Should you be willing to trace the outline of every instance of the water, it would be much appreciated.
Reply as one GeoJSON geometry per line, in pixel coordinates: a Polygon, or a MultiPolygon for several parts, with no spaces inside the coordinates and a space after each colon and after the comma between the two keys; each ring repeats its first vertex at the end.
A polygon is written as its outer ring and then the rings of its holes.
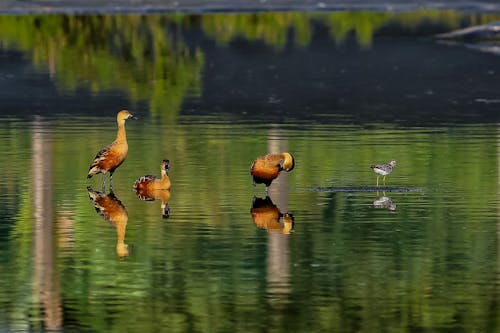
{"type": "Polygon", "coordinates": [[[0,118],[0,168],[3,181],[0,185],[0,327],[1,331],[281,332],[360,331],[406,331],[498,332],[498,166],[500,134],[498,127],[498,58],[494,54],[438,43],[428,36],[494,17],[470,16],[456,12],[423,12],[399,14],[368,13],[223,15],[89,16],[0,17],[2,45],[0,57],[0,118]],[[102,192],[122,213],[107,219],[96,212],[87,187],[101,191],[100,175],[87,181],[87,170],[96,152],[115,138],[115,113],[126,107],[141,119],[127,121],[129,156],[114,176],[114,193],[102,192]],[[253,186],[248,170],[254,158],[268,151],[292,151],[297,167],[274,182],[266,201],[263,185],[253,186]],[[170,159],[172,188],[168,196],[152,201],[141,200],[131,188],[134,180],[145,174],[159,175],[161,159],[170,159]],[[394,159],[399,163],[382,188],[375,188],[376,176],[368,165],[394,159]],[[342,38],[341,22],[351,22],[342,38]],[[168,200],[169,217],[163,215],[168,200]]]}

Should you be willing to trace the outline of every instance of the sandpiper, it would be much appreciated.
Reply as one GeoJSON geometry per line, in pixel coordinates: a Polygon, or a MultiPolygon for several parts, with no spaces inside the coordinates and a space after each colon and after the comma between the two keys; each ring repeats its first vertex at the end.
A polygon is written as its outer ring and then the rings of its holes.
{"type": "Polygon", "coordinates": [[[393,169],[396,165],[396,162],[397,161],[393,160],[388,163],[386,163],[371,165],[370,167],[376,174],[377,172],[377,186],[379,186],[379,177],[380,175],[384,176],[383,180],[385,186],[385,177],[391,173],[392,173],[393,169]]]}

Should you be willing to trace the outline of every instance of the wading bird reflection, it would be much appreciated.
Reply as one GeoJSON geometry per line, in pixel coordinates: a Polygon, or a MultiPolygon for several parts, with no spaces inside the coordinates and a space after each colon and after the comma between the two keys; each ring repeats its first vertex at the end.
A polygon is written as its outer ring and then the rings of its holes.
{"type": "Polygon", "coordinates": [[[125,236],[128,219],[128,214],[124,206],[112,191],[108,194],[94,190],[90,187],[87,188],[89,197],[92,202],[97,213],[103,217],[107,221],[111,223],[116,229],[117,240],[116,245],[116,253],[121,257],[129,256],[129,251],[128,246],[125,242],[125,236]]]}
{"type": "Polygon", "coordinates": [[[251,214],[253,222],[257,227],[272,232],[280,232],[284,234],[289,234],[293,231],[295,222],[292,214],[288,213],[282,213],[269,196],[265,198],[254,197],[252,201],[251,214]]]}
{"type": "Polygon", "coordinates": [[[373,206],[374,208],[383,209],[387,209],[391,211],[395,211],[396,209],[396,205],[392,200],[390,197],[385,196],[385,194],[384,194],[378,198],[373,202],[373,206]]]}

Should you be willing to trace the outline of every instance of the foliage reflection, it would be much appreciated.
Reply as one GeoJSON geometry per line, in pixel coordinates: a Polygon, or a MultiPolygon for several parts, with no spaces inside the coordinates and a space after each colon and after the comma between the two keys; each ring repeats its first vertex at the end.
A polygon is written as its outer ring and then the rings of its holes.
{"type": "Polygon", "coordinates": [[[290,45],[304,47],[311,43],[319,26],[325,27],[336,44],[341,44],[352,35],[363,49],[370,47],[377,32],[397,27],[398,33],[421,34],[449,31],[464,26],[487,23],[500,18],[492,14],[473,15],[454,11],[421,11],[407,13],[352,12],[311,13],[287,12],[281,13],[212,14],[200,15],[100,15],[90,16],[68,15],[0,16],[0,39],[2,48],[19,50],[28,55],[39,70],[47,70],[62,90],[73,92],[80,88],[86,88],[97,94],[107,90],[119,89],[127,93],[134,102],[148,101],[151,113],[162,118],[164,122],[174,122],[184,99],[188,96],[198,96],[202,89],[201,77],[205,64],[205,56],[200,41],[207,37],[223,46],[235,40],[259,41],[279,51],[290,45]],[[193,43],[188,43],[187,35],[201,30],[204,37],[193,43]]]}

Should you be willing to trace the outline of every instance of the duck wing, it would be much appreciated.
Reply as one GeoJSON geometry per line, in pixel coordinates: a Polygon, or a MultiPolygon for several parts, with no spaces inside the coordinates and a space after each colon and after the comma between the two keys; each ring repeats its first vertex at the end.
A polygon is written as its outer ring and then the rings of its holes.
{"type": "Polygon", "coordinates": [[[94,159],[89,168],[88,177],[86,178],[89,178],[103,170],[101,163],[106,161],[108,158],[110,154],[113,144],[110,144],[110,145],[103,147],[96,155],[94,159]]]}

